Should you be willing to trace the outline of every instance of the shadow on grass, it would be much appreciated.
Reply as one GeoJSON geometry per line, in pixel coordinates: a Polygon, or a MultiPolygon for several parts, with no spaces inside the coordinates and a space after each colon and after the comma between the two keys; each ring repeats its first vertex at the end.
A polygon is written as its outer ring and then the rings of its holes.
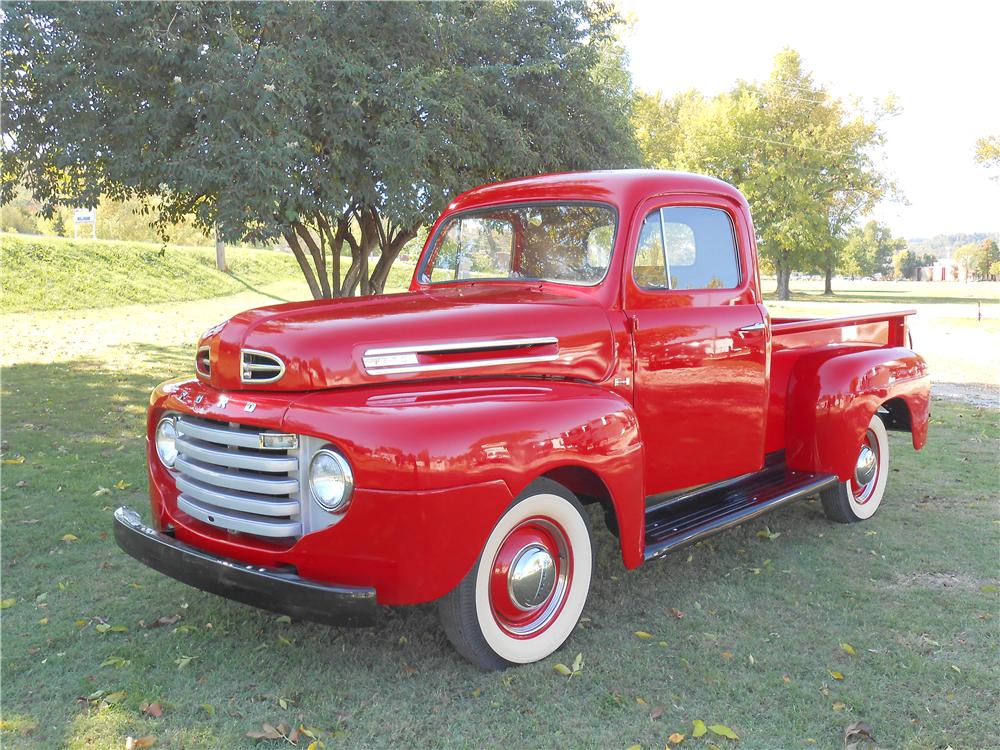
{"type": "Polygon", "coordinates": [[[248,290],[268,298],[281,302],[288,302],[293,301],[286,298],[273,294],[251,284],[247,281],[234,273],[230,271],[226,274],[235,281],[242,285],[248,290]]]}
{"type": "MultiPolygon", "coordinates": [[[[851,291],[836,292],[832,295],[824,295],[821,291],[813,292],[792,291],[788,302],[870,303],[889,303],[905,305],[924,304],[951,304],[976,306],[978,302],[988,306],[1000,303],[996,297],[973,295],[963,297],[949,296],[926,296],[916,295],[908,290],[889,290],[851,291]]],[[[763,293],[765,301],[777,301],[777,294],[772,290],[763,293]]]]}

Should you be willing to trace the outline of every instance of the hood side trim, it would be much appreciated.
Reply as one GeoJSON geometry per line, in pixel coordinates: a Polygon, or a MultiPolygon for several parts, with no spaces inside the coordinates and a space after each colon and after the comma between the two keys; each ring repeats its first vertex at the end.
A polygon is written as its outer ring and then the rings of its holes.
{"type": "Polygon", "coordinates": [[[380,375],[429,372],[553,361],[558,359],[558,339],[554,337],[535,337],[533,338],[503,339],[376,348],[365,350],[363,358],[365,369],[371,375],[380,375]],[[513,356],[485,359],[476,358],[455,360],[444,362],[420,362],[417,355],[444,355],[463,352],[467,353],[515,350],[532,350],[536,347],[554,347],[557,351],[527,356],[513,356]]]}

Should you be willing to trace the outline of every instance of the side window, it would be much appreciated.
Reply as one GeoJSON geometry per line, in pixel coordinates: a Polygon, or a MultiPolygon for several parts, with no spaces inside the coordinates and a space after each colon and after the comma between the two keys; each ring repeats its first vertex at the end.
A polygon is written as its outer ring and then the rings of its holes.
{"type": "Polygon", "coordinates": [[[685,206],[675,206],[655,210],[646,217],[642,229],[634,267],[634,276],[638,285],[644,288],[695,289],[734,288],[740,284],[739,264],[732,221],[726,212],[717,208],[685,206]],[[645,268],[648,253],[643,243],[645,236],[655,233],[662,235],[656,241],[657,246],[665,248],[665,266],[661,273],[661,282],[659,286],[648,283],[645,268]]]}
{"type": "Polygon", "coordinates": [[[641,229],[633,267],[633,276],[639,286],[646,289],[667,289],[665,258],[663,247],[659,210],[649,213],[644,221],[641,229]]]}

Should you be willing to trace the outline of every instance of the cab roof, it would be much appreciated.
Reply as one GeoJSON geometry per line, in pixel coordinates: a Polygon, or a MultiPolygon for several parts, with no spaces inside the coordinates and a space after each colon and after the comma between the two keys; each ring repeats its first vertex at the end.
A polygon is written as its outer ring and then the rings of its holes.
{"type": "Polygon", "coordinates": [[[737,189],[724,181],[704,175],[660,170],[636,169],[560,173],[520,178],[476,187],[457,196],[448,207],[449,212],[468,209],[491,204],[538,200],[591,200],[609,203],[626,212],[636,203],[650,196],[668,193],[686,193],[724,195],[744,205],[746,201],[737,189]]]}

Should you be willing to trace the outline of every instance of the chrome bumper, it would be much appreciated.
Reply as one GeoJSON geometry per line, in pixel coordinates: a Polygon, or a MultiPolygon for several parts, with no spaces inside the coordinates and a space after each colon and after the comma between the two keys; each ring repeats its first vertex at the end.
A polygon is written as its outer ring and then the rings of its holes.
{"type": "Polygon", "coordinates": [[[196,588],[260,608],[286,614],[292,617],[339,626],[367,626],[374,623],[376,612],[375,589],[333,585],[307,580],[288,570],[250,565],[233,560],[214,556],[177,540],[171,535],[146,526],[136,510],[123,505],[114,512],[114,533],[117,544],[125,552],[151,568],[196,588]]]}

